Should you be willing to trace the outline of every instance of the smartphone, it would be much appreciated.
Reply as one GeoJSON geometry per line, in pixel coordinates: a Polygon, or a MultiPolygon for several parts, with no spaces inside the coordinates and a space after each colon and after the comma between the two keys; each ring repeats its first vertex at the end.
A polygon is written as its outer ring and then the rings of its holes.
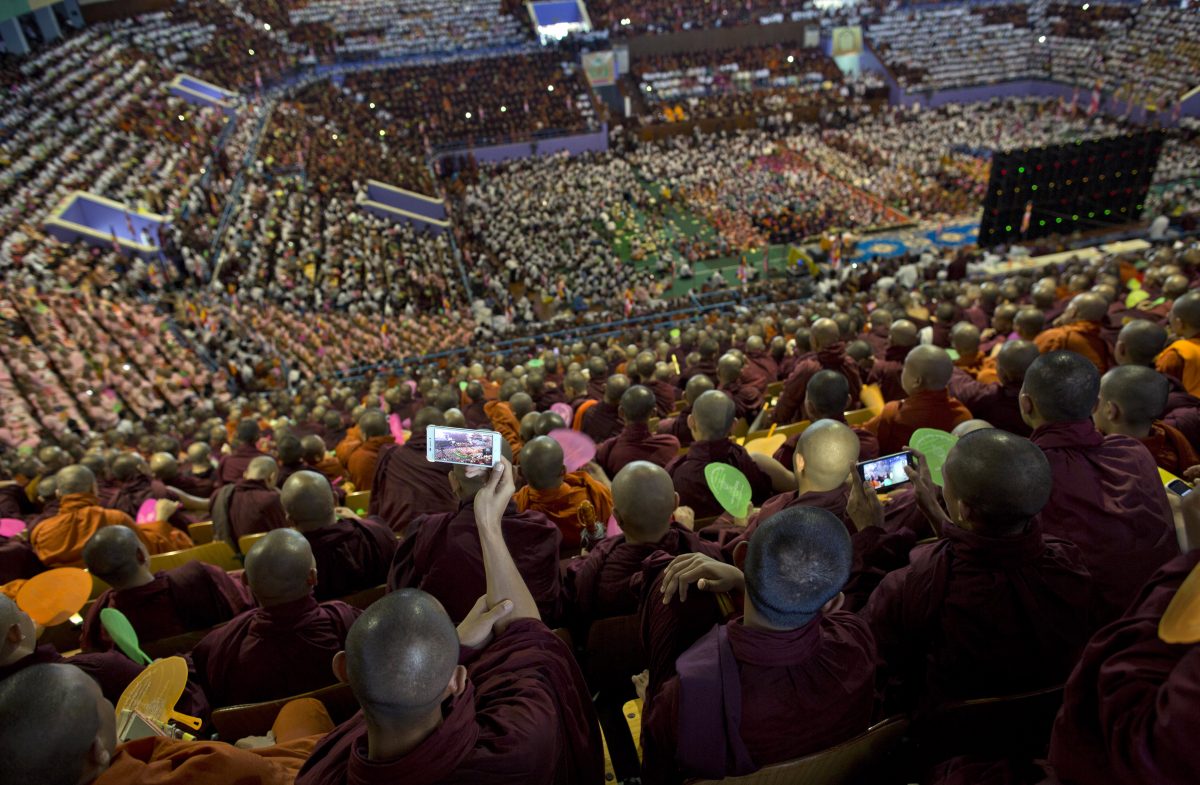
{"type": "Polygon", "coordinates": [[[865,486],[873,488],[878,491],[886,491],[910,481],[905,469],[906,465],[916,467],[915,459],[912,453],[907,451],[904,451],[857,463],[856,469],[865,486]]]}
{"type": "Polygon", "coordinates": [[[432,462],[487,467],[492,467],[499,462],[501,455],[501,435],[494,431],[458,429],[441,426],[427,426],[427,461],[432,462]]]}
{"type": "Polygon", "coordinates": [[[1170,491],[1181,497],[1185,496],[1192,492],[1193,488],[1184,481],[1179,479],[1175,479],[1168,483],[1165,487],[1170,491]]]}

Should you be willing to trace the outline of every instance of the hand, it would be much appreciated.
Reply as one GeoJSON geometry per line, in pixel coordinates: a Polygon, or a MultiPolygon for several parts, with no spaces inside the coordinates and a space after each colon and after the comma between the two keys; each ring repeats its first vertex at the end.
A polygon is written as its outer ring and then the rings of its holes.
{"type": "Polygon", "coordinates": [[[758,515],[760,508],[751,507],[749,507],[745,516],[741,517],[733,517],[733,524],[739,528],[746,528],[748,522],[758,515]]]}
{"type": "Polygon", "coordinates": [[[645,701],[649,678],[649,670],[644,671],[631,677],[631,681],[633,682],[638,699],[644,703],[645,701]]]}
{"type": "Polygon", "coordinates": [[[917,459],[917,467],[905,466],[905,472],[913,484],[918,506],[929,521],[936,535],[940,537],[943,525],[951,522],[939,503],[940,491],[932,479],[925,456],[917,450],[908,448],[917,459]]]}
{"type": "Polygon", "coordinates": [[[335,507],[335,515],[339,518],[347,518],[357,520],[362,520],[362,518],[354,511],[347,507],[335,507]]]}
{"type": "Polygon", "coordinates": [[[470,611],[457,628],[459,640],[461,645],[468,648],[480,648],[487,645],[492,639],[495,625],[513,611],[513,603],[507,599],[489,609],[487,605],[486,596],[481,596],[470,611]]]}
{"type": "Polygon", "coordinates": [[[669,604],[672,595],[677,593],[681,602],[686,601],[688,587],[694,582],[700,591],[719,593],[744,589],[744,575],[739,569],[702,554],[682,554],[674,559],[664,571],[662,584],[663,604],[669,604]]]}
{"type": "Polygon", "coordinates": [[[156,520],[163,522],[168,521],[176,512],[181,507],[180,503],[169,499],[160,499],[155,502],[156,520]]]}
{"type": "Polygon", "coordinates": [[[690,531],[694,531],[695,519],[695,513],[693,509],[687,506],[680,506],[673,512],[673,518],[676,523],[690,531]]]}
{"type": "Polygon", "coordinates": [[[265,736],[248,736],[238,740],[234,746],[240,749],[247,750],[258,749],[273,746],[277,743],[273,731],[269,730],[265,736]]]}
{"type": "Polygon", "coordinates": [[[1190,467],[1184,471],[1182,478],[1190,483],[1194,483],[1200,480],[1200,465],[1190,467]]]}
{"type": "Polygon", "coordinates": [[[884,512],[883,507],[874,488],[867,487],[859,476],[857,471],[852,471],[850,477],[851,488],[847,506],[847,513],[858,531],[862,531],[873,526],[882,527],[884,519],[884,512]]]}
{"type": "Polygon", "coordinates": [[[582,467],[582,470],[598,482],[604,486],[611,489],[611,481],[603,469],[595,461],[591,461],[582,467]]]}
{"type": "Polygon", "coordinates": [[[980,338],[981,341],[987,341],[996,336],[996,329],[989,327],[984,329],[981,333],[980,338]]]}
{"type": "Polygon", "coordinates": [[[504,457],[493,468],[484,486],[477,493],[474,500],[474,508],[476,524],[479,528],[499,531],[503,515],[515,489],[512,464],[504,457]]]}

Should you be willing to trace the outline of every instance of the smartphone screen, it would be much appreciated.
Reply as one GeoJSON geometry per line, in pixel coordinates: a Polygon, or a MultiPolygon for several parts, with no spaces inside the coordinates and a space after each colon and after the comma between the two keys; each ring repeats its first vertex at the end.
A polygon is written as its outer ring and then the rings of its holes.
{"type": "Polygon", "coordinates": [[[428,426],[427,431],[427,460],[433,462],[486,467],[493,467],[500,460],[500,435],[493,431],[457,429],[440,426],[428,426]]]}
{"type": "Polygon", "coordinates": [[[856,467],[860,477],[866,486],[882,491],[910,482],[905,470],[906,466],[913,465],[913,456],[909,451],[897,453],[858,463],[856,467]]]}
{"type": "Polygon", "coordinates": [[[1169,482],[1166,486],[1166,488],[1177,495],[1182,497],[1193,491],[1192,487],[1182,480],[1176,479],[1169,482]]]}

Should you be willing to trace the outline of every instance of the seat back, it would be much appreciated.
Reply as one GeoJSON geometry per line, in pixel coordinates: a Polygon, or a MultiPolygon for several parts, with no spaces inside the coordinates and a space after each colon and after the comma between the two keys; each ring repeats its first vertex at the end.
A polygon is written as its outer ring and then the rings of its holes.
{"type": "Polygon", "coordinates": [[[240,570],[241,566],[229,544],[221,541],[215,541],[207,544],[151,556],[149,567],[152,572],[176,568],[192,561],[200,561],[215,565],[227,571],[240,570]]]}
{"type": "Polygon", "coordinates": [[[189,653],[213,628],[189,631],[178,635],[147,642],[141,645],[142,650],[152,658],[157,659],[189,653]]]}
{"type": "Polygon", "coordinates": [[[909,724],[906,717],[894,717],[876,724],[861,735],[826,750],[787,762],[766,766],[753,774],[716,780],[692,780],[689,785],[711,785],[718,782],[724,785],[845,785],[858,785],[898,746],[909,724]]]}
{"type": "Polygon", "coordinates": [[[846,422],[852,427],[861,426],[872,419],[875,415],[868,409],[860,409],[845,413],[846,422]]]}
{"type": "Polygon", "coordinates": [[[640,632],[640,617],[637,613],[629,615],[604,619],[593,622],[588,631],[583,660],[584,670],[591,688],[599,690],[602,684],[628,683],[630,677],[644,670],[646,666],[646,656],[642,648],[640,632]]]}
{"type": "Polygon", "coordinates": [[[192,523],[188,525],[188,534],[196,545],[201,545],[211,543],[214,538],[214,525],[212,521],[192,523]]]}
{"type": "Polygon", "coordinates": [[[387,592],[387,584],[377,586],[362,590],[340,598],[345,603],[361,610],[365,610],[374,602],[384,596],[387,592]]]}
{"type": "Polygon", "coordinates": [[[303,698],[314,698],[321,701],[335,724],[340,724],[353,716],[359,709],[359,705],[348,684],[339,683],[307,693],[266,702],[236,705],[215,710],[211,717],[213,726],[220,739],[231,743],[244,737],[265,735],[271,728],[282,707],[290,701],[303,698]]]}
{"type": "Polygon", "coordinates": [[[1062,704],[1063,687],[1058,686],[1014,695],[969,700],[945,705],[914,719],[912,736],[915,752],[927,766],[958,755],[973,755],[1005,757],[1040,756],[1045,752],[1056,715],[1062,704]]]}
{"type": "Polygon", "coordinates": [[[771,382],[766,388],[765,393],[766,398],[773,398],[779,396],[782,392],[785,385],[784,381],[771,382]]]}
{"type": "Polygon", "coordinates": [[[356,513],[360,510],[366,512],[369,508],[371,495],[371,491],[361,491],[353,493],[347,495],[345,506],[356,513]]]}
{"type": "Polygon", "coordinates": [[[100,596],[105,591],[111,588],[106,582],[100,579],[93,574],[92,579],[93,584],[91,593],[89,597],[90,600],[94,600],[100,596]]]}
{"type": "Polygon", "coordinates": [[[243,556],[249,552],[253,545],[265,536],[265,532],[246,535],[238,538],[238,546],[239,550],[243,556]]]}

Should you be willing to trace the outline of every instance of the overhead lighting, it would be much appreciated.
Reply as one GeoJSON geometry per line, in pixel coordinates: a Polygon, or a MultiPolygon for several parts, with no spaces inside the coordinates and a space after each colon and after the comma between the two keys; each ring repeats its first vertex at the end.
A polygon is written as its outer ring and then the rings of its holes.
{"type": "Polygon", "coordinates": [[[1090,7],[1090,3],[1084,3],[1082,6],[1082,10],[1087,11],[1090,7]]]}
{"type": "Polygon", "coordinates": [[[380,130],[379,131],[379,136],[382,137],[386,136],[386,131],[382,129],[380,130]]]}
{"type": "Polygon", "coordinates": [[[264,23],[263,26],[264,30],[269,31],[271,30],[271,27],[269,23],[264,23]]]}
{"type": "Polygon", "coordinates": [[[1038,43],[1045,43],[1046,39],[1046,35],[1040,35],[1038,39],[1038,43]]]}
{"type": "Polygon", "coordinates": [[[178,114],[178,120],[182,122],[186,120],[185,115],[180,114],[179,116],[178,114]]]}
{"type": "Polygon", "coordinates": [[[371,109],[375,109],[376,108],[376,104],[374,102],[370,102],[369,104],[369,108],[371,109]]]}
{"type": "Polygon", "coordinates": [[[630,18],[622,18],[620,22],[622,26],[628,26],[632,23],[630,18]]]}
{"type": "Polygon", "coordinates": [[[502,105],[500,108],[500,112],[502,113],[504,113],[507,111],[507,107],[502,105]]]}
{"type": "Polygon", "coordinates": [[[333,133],[332,135],[332,139],[336,141],[338,139],[338,135],[337,133],[333,133]]]}
{"type": "Polygon", "coordinates": [[[472,113],[468,111],[465,114],[466,119],[471,119],[472,117],[472,113]]]}
{"type": "Polygon", "coordinates": [[[549,84],[547,88],[548,92],[553,92],[554,90],[554,86],[549,84]]]}
{"type": "Polygon", "coordinates": [[[255,50],[253,49],[248,49],[248,54],[252,56],[255,55],[255,50]]]}
{"type": "Polygon", "coordinates": [[[790,55],[787,57],[787,61],[790,65],[790,63],[794,63],[794,56],[790,55]]]}

